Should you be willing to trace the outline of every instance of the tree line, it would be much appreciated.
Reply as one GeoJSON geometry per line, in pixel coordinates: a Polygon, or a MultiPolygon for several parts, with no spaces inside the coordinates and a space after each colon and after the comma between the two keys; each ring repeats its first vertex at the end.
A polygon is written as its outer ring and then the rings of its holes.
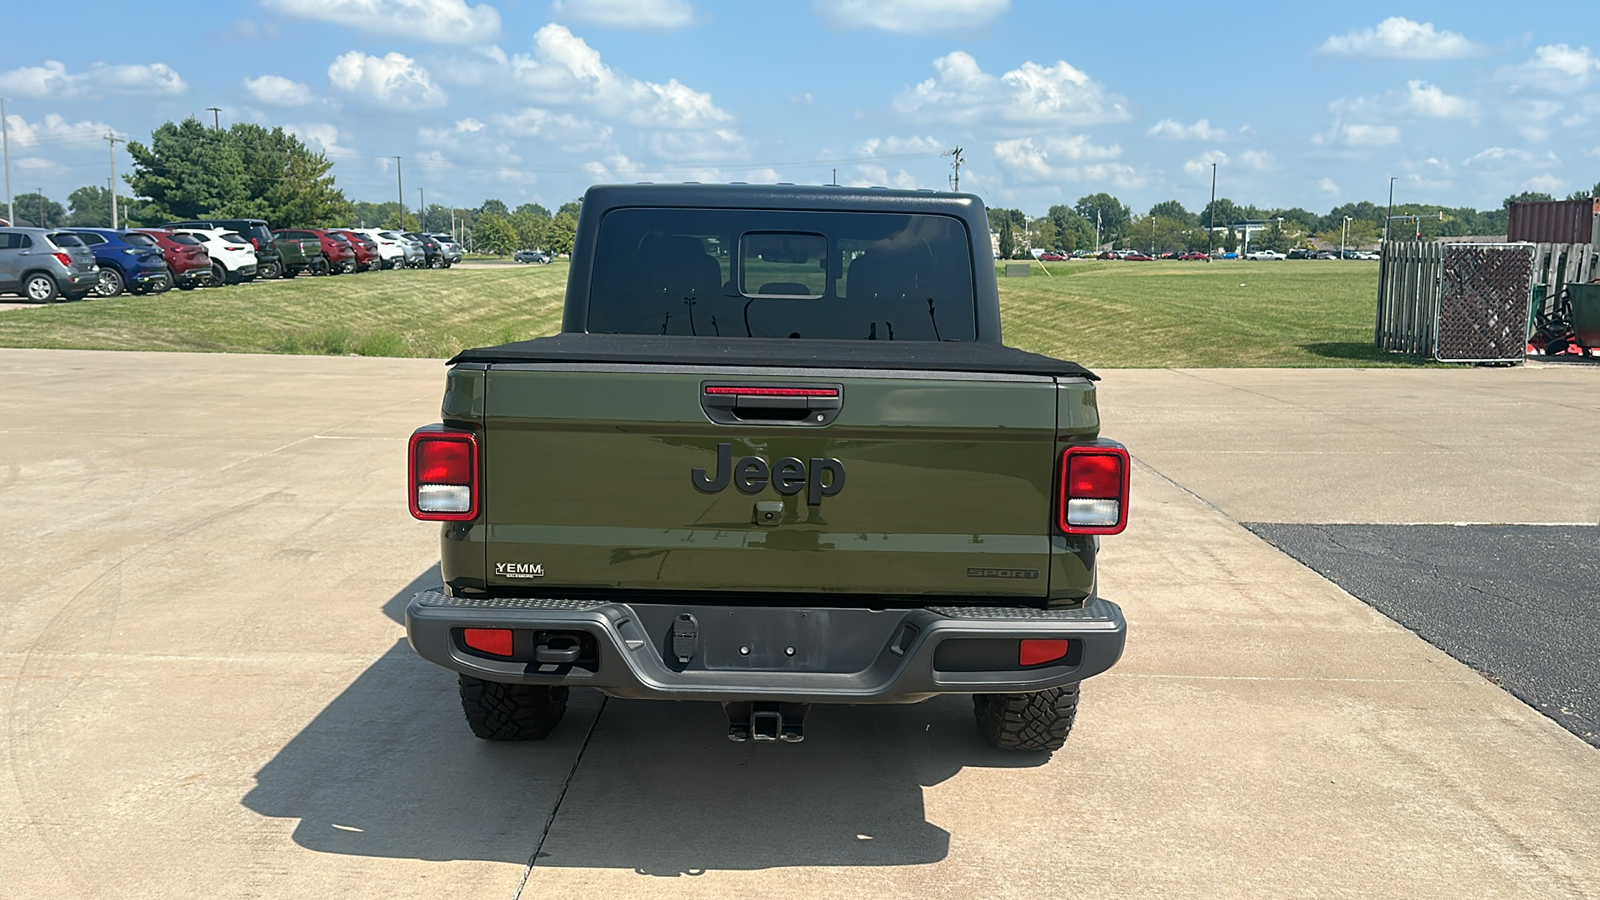
{"type": "MultiPolygon", "coordinates": [[[[569,201],[553,213],[538,203],[525,203],[512,210],[502,200],[490,198],[472,209],[431,204],[424,209],[403,209],[398,201],[375,203],[349,200],[336,184],[331,161],[285,130],[238,122],[226,129],[209,127],[193,117],[157,126],[148,141],[130,141],[126,147],[135,165],[123,178],[136,196],[118,195],[119,225],[147,228],[171,221],[210,218],[263,218],[272,228],[356,226],[457,234],[472,248],[503,255],[525,248],[540,248],[562,253],[570,252],[580,200],[569,201]]],[[[90,184],[70,192],[66,207],[38,192],[23,193],[12,198],[18,218],[45,227],[106,227],[111,225],[111,190],[90,184]]]]}
{"type": "MultiPolygon", "coordinates": [[[[1233,252],[1242,241],[1242,223],[1267,223],[1264,229],[1251,236],[1252,246],[1280,251],[1314,244],[1360,246],[1375,244],[1381,237],[1389,207],[1367,201],[1343,204],[1322,215],[1300,208],[1262,208],[1221,198],[1193,213],[1177,200],[1162,201],[1140,215],[1111,194],[1102,192],[1083,196],[1075,204],[1052,205],[1043,217],[1029,217],[1019,209],[989,208],[990,230],[998,236],[1002,257],[1025,256],[1030,248],[1071,252],[1107,246],[1165,253],[1218,247],[1233,252]]],[[[1554,200],[1553,195],[1526,191],[1506,198],[1498,209],[1452,208],[1412,203],[1395,205],[1394,216],[1417,216],[1415,221],[1394,222],[1390,232],[1418,234],[1424,239],[1478,235],[1505,235],[1512,203],[1554,200]]],[[[1566,199],[1600,197],[1599,182],[1592,190],[1575,192],[1566,199]]]]}

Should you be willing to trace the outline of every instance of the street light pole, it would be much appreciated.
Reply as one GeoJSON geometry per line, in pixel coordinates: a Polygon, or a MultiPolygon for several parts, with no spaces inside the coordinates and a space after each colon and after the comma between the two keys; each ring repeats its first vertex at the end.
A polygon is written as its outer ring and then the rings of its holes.
{"type": "Polygon", "coordinates": [[[405,211],[403,189],[403,184],[401,170],[401,156],[393,156],[396,163],[397,185],[397,192],[399,201],[400,213],[400,223],[399,230],[405,232],[405,211]]]}
{"type": "Polygon", "coordinates": [[[425,228],[422,220],[425,213],[425,198],[424,189],[419,186],[419,229],[425,228]]]}
{"type": "Polygon", "coordinates": [[[3,147],[4,163],[4,174],[7,208],[7,222],[15,223],[15,214],[11,186],[9,163],[9,146],[8,127],[6,122],[5,99],[0,97],[0,147],[3,147]]]}
{"type": "Polygon", "coordinates": [[[1216,196],[1217,162],[1212,162],[1213,174],[1210,205],[1208,209],[1208,219],[1207,234],[1208,238],[1207,263],[1211,261],[1213,249],[1214,229],[1214,220],[1216,196]]]}
{"type": "Polygon", "coordinates": [[[1393,206],[1394,184],[1398,177],[1390,177],[1388,211],[1385,222],[1384,234],[1383,239],[1386,244],[1389,239],[1390,221],[1393,215],[1393,206]]]}
{"type": "Polygon", "coordinates": [[[118,204],[116,186],[115,145],[123,140],[116,137],[114,131],[105,135],[108,141],[111,179],[110,188],[111,198],[111,229],[116,230],[118,219],[118,204]]]}
{"type": "Polygon", "coordinates": [[[214,122],[214,130],[220,130],[220,108],[216,107],[208,107],[207,110],[213,112],[214,122]]]}
{"type": "Polygon", "coordinates": [[[1341,243],[1340,247],[1339,260],[1343,261],[1345,258],[1345,249],[1347,238],[1348,226],[1351,220],[1351,216],[1345,215],[1343,219],[1341,234],[1341,243]]]}

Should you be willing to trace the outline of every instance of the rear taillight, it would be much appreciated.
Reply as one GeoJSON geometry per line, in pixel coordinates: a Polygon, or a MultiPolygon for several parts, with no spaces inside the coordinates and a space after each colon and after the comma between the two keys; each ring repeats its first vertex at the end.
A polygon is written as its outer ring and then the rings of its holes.
{"type": "Polygon", "coordinates": [[[413,433],[409,447],[409,476],[410,512],[416,518],[428,521],[467,521],[476,517],[478,504],[478,452],[475,436],[470,433],[425,430],[413,433]]]}
{"type": "Polygon", "coordinates": [[[70,268],[73,264],[71,257],[67,254],[62,252],[56,252],[51,255],[65,267],[70,268]]]}
{"type": "Polygon", "coordinates": [[[1071,447],[1063,454],[1061,463],[1058,523],[1062,531],[1073,534],[1117,534],[1126,528],[1130,464],[1128,452],[1120,447],[1071,447]]]}

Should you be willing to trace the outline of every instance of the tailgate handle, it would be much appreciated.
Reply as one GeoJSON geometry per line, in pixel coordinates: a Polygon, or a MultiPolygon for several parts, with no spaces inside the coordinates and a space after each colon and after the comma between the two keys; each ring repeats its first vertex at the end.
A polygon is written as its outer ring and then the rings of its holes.
{"type": "Polygon", "coordinates": [[[821,427],[833,422],[842,408],[842,385],[809,383],[783,384],[766,383],[751,384],[703,383],[701,389],[701,405],[709,419],[716,424],[729,425],[753,424],[821,427]]]}

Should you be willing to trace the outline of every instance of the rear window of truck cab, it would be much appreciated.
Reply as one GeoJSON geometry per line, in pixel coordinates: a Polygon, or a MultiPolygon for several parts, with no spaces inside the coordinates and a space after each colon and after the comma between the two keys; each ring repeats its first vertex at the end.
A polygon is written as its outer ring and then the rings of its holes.
{"type": "Polygon", "coordinates": [[[961,219],[929,214],[721,209],[619,208],[609,211],[601,222],[592,264],[587,331],[606,333],[740,336],[781,338],[972,341],[976,335],[976,310],[970,239],[961,219]]]}

